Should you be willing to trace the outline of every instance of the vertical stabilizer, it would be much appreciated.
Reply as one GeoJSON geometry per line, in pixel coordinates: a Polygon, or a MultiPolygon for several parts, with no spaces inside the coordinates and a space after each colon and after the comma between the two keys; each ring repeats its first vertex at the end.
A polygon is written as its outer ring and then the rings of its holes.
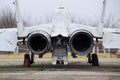
{"type": "Polygon", "coordinates": [[[24,31],[24,28],[20,14],[20,10],[18,2],[18,0],[15,0],[14,2],[16,14],[17,25],[17,29],[18,35],[17,33],[18,37],[24,37],[24,33],[23,35],[24,31]]]}
{"type": "Polygon", "coordinates": [[[97,29],[101,36],[102,36],[103,32],[103,28],[105,15],[106,5],[107,0],[104,0],[103,3],[102,12],[100,17],[101,17],[99,21],[99,23],[97,29]]]}

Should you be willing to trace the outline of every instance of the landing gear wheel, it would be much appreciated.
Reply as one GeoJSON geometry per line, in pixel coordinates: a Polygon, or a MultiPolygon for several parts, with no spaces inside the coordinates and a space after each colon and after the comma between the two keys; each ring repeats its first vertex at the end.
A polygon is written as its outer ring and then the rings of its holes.
{"type": "Polygon", "coordinates": [[[99,66],[99,63],[97,54],[92,54],[92,66],[99,66]]]}
{"type": "Polygon", "coordinates": [[[64,61],[62,60],[57,60],[56,64],[64,64],[64,61]]]}
{"type": "Polygon", "coordinates": [[[87,56],[88,58],[88,62],[87,63],[91,64],[92,62],[91,56],[90,52],[87,56]]]}
{"type": "Polygon", "coordinates": [[[61,61],[57,60],[56,64],[60,64],[60,62],[61,61]]]}
{"type": "Polygon", "coordinates": [[[62,59],[61,64],[64,64],[64,61],[62,59]]]}
{"type": "Polygon", "coordinates": [[[31,53],[31,57],[30,64],[33,64],[34,62],[34,53],[31,53]]]}
{"type": "Polygon", "coordinates": [[[25,54],[24,56],[24,60],[23,67],[30,67],[30,55],[29,54],[25,54]]]}
{"type": "Polygon", "coordinates": [[[75,53],[73,53],[70,55],[74,58],[78,58],[77,57],[75,53]]]}
{"type": "Polygon", "coordinates": [[[43,58],[43,54],[39,54],[39,58],[43,58]]]}

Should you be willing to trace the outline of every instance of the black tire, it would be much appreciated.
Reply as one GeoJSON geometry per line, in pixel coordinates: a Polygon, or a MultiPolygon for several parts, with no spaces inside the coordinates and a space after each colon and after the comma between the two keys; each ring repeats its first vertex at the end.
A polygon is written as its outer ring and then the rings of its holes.
{"type": "Polygon", "coordinates": [[[34,53],[31,53],[30,65],[31,64],[35,63],[34,62],[34,53]]]}
{"type": "Polygon", "coordinates": [[[73,53],[70,55],[74,58],[78,58],[77,57],[75,53],[73,53]]]}
{"type": "Polygon", "coordinates": [[[60,62],[61,61],[57,60],[56,64],[60,64],[60,62]]]}
{"type": "Polygon", "coordinates": [[[30,55],[29,54],[25,54],[24,57],[24,59],[29,59],[30,61],[30,55]]]}
{"type": "Polygon", "coordinates": [[[92,66],[99,66],[99,63],[97,54],[92,54],[92,66]]]}
{"type": "Polygon", "coordinates": [[[88,62],[87,63],[91,64],[92,63],[91,54],[89,54],[87,55],[88,59],[88,62]]]}
{"type": "Polygon", "coordinates": [[[61,64],[64,64],[64,61],[62,59],[61,64]]]}

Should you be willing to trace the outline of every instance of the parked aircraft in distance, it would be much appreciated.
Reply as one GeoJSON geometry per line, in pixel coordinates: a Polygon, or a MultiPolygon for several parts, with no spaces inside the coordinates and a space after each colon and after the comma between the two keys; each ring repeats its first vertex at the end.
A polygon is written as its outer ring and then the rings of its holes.
{"type": "Polygon", "coordinates": [[[102,13],[101,15],[101,19],[99,20],[99,24],[97,27],[91,26],[82,25],[70,22],[70,18],[69,13],[64,6],[60,6],[55,13],[52,19],[51,23],[46,24],[42,24],[37,26],[24,27],[20,16],[20,11],[19,7],[18,0],[15,0],[14,3],[16,11],[17,28],[10,28],[0,29],[0,51],[8,51],[17,52],[19,48],[19,45],[22,41],[23,45],[26,45],[26,43],[31,54],[25,54],[25,55],[24,59],[27,60],[26,65],[27,66],[34,63],[34,54],[40,55],[38,56],[41,58],[42,58],[44,54],[51,51],[52,57],[52,64],[56,65],[57,64],[62,64],[67,65],[68,63],[68,51],[70,51],[73,58],[77,58],[76,54],[77,55],[87,55],[88,57],[88,62],[92,64],[94,66],[99,66],[98,56],[97,55],[95,51],[94,54],[91,54],[97,44],[99,44],[100,41],[102,41],[103,46],[106,48],[120,48],[120,33],[120,29],[108,28],[103,28],[104,20],[106,5],[106,0],[104,0],[103,5],[102,13]]]}

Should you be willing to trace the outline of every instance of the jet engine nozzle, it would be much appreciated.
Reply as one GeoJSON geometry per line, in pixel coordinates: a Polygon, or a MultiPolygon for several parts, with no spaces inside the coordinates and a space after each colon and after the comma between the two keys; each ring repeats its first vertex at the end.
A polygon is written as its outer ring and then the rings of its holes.
{"type": "Polygon", "coordinates": [[[51,41],[50,36],[46,33],[48,32],[40,31],[35,31],[31,33],[28,37],[28,44],[27,42],[28,47],[32,53],[41,54],[42,54],[48,51],[51,45],[51,41]]]}
{"type": "Polygon", "coordinates": [[[70,50],[74,53],[82,55],[85,55],[91,52],[93,48],[94,43],[93,39],[93,35],[89,32],[84,30],[78,30],[74,32],[73,33],[70,37],[69,42],[69,44],[70,50]]]}

